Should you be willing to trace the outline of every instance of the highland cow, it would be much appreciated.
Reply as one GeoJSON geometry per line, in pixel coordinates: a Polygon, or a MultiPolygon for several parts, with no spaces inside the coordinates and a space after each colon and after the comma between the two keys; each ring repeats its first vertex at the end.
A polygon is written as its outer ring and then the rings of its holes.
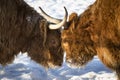
{"type": "Polygon", "coordinates": [[[62,23],[64,23],[64,21],[60,21],[56,19],[49,16],[46,17],[48,18],[47,20],[44,18],[42,16],[26,3],[25,4],[24,0],[0,0],[0,64],[5,65],[12,62],[14,60],[14,56],[18,54],[20,51],[23,52],[28,52],[28,55],[35,61],[41,64],[46,67],[50,67],[53,65],[61,66],[63,59],[63,51],[61,45],[61,34],[59,29],[55,29],[55,26],[62,26],[62,23]],[[50,21],[47,21],[48,20],[50,21]]]}
{"type": "Polygon", "coordinates": [[[99,58],[106,66],[114,71],[116,71],[117,77],[118,75],[118,80],[120,80],[120,0],[96,0],[96,2],[92,5],[79,16],[75,13],[72,13],[69,18],[69,22],[68,20],[69,25],[65,28],[68,28],[62,32],[62,45],[67,54],[66,59],[67,57],[67,62],[74,64],[79,66],[87,64],[90,60],[92,60],[95,55],[97,55],[99,58]]]}
{"type": "Polygon", "coordinates": [[[65,30],[63,30],[61,35],[62,39],[62,46],[63,48],[66,52],[66,61],[69,63],[79,66],[87,64],[90,60],[92,60],[95,55],[97,55],[102,62],[109,68],[116,72],[117,76],[118,76],[118,80],[120,80],[120,0],[96,0],[96,1],[92,6],[91,4],[87,10],[85,10],[79,17],[76,13],[72,13],[69,17],[69,21],[64,24],[65,30]]]}

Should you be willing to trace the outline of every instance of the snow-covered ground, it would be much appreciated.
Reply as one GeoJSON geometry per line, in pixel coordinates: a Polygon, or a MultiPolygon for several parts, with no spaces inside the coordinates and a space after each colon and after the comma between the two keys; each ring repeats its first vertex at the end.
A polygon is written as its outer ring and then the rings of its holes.
{"type": "MultiPolygon", "coordinates": [[[[15,59],[13,63],[3,67],[1,65],[0,68],[0,80],[116,80],[116,78],[115,73],[110,70],[103,65],[99,60],[97,56],[90,62],[84,67],[80,68],[72,68],[70,67],[64,62],[62,67],[51,69],[46,70],[44,67],[31,60],[30,57],[27,56],[27,53],[22,54],[20,53],[15,59]]],[[[94,3],[95,0],[25,0],[29,5],[33,7],[39,12],[39,6],[41,7],[50,15],[57,18],[63,18],[64,14],[64,11],[63,6],[65,6],[70,14],[70,13],[75,12],[79,14],[81,14],[90,4],[94,3]]]]}

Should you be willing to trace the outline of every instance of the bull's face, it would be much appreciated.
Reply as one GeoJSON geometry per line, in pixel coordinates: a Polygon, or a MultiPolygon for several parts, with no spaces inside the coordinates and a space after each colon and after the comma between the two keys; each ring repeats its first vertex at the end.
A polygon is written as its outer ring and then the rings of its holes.
{"type": "MultiPolygon", "coordinates": [[[[64,26],[62,25],[66,22],[67,12],[64,19],[62,20],[53,18],[48,15],[40,8],[41,12],[41,15],[47,20],[42,20],[40,23],[40,33],[42,37],[43,35],[43,46],[45,50],[42,49],[42,50],[44,54],[40,54],[40,56],[42,56],[40,60],[39,59],[39,63],[41,63],[43,65],[51,67],[55,65],[57,65],[61,66],[61,65],[63,61],[63,50],[61,44],[61,33],[59,27],[64,26]]],[[[40,50],[39,48],[38,50],[40,50]]],[[[65,9],[66,11],[66,8],[65,9]]]]}
{"type": "Polygon", "coordinates": [[[95,52],[93,46],[94,46],[92,41],[90,37],[90,35],[88,31],[81,28],[79,27],[81,26],[79,22],[79,18],[78,18],[77,14],[74,13],[70,15],[69,20],[69,24],[67,29],[65,30],[63,30],[62,35],[62,46],[63,48],[66,52],[66,61],[71,64],[77,66],[79,66],[80,68],[80,66],[85,64],[93,58],[95,52]]]}
{"type": "Polygon", "coordinates": [[[51,66],[52,66],[52,64],[61,66],[61,65],[63,61],[63,51],[61,45],[61,33],[59,31],[55,30],[52,30],[48,31],[48,34],[45,45],[48,49],[50,54],[48,65],[51,66]]]}
{"type": "Polygon", "coordinates": [[[42,20],[40,20],[39,24],[39,28],[36,28],[36,32],[34,33],[35,37],[31,39],[33,40],[31,41],[30,45],[31,43],[30,47],[31,46],[28,52],[32,59],[46,67],[48,67],[61,66],[61,65],[63,61],[63,50],[61,46],[61,34],[59,30],[60,29],[51,29],[47,26],[51,25],[44,19],[42,20]]]}

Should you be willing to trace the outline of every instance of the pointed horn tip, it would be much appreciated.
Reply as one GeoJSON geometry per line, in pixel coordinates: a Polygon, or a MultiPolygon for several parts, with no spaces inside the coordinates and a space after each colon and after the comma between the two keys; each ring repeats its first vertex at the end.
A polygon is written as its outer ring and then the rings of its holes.
{"type": "Polygon", "coordinates": [[[40,6],[39,9],[43,12],[44,12],[42,8],[40,6]]]}
{"type": "Polygon", "coordinates": [[[64,8],[65,9],[66,9],[65,5],[64,8]]]}
{"type": "Polygon", "coordinates": [[[43,9],[40,7],[39,5],[39,9],[43,9]]]}
{"type": "Polygon", "coordinates": [[[68,16],[68,12],[65,6],[64,7],[66,15],[67,16],[68,16]]]}

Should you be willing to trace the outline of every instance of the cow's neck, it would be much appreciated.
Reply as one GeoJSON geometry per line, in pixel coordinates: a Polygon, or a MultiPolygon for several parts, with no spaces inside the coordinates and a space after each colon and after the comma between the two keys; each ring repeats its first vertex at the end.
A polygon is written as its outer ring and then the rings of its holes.
{"type": "MultiPolygon", "coordinates": [[[[120,27],[118,25],[120,21],[119,18],[120,20],[120,15],[119,17],[120,11],[119,13],[120,7],[120,1],[118,0],[107,0],[109,1],[103,0],[97,0],[94,4],[89,7],[80,17],[80,21],[79,19],[80,25],[83,25],[83,27],[87,24],[89,24],[87,28],[86,26],[85,29],[86,29],[90,32],[91,36],[91,39],[97,43],[100,38],[106,38],[111,39],[116,37],[116,35],[115,37],[116,33],[115,32],[120,32],[120,31],[115,31],[116,30],[120,30],[120,27]],[[85,22],[80,22],[83,21],[85,22]]],[[[119,34],[117,33],[117,34],[118,36],[119,34]]]]}

